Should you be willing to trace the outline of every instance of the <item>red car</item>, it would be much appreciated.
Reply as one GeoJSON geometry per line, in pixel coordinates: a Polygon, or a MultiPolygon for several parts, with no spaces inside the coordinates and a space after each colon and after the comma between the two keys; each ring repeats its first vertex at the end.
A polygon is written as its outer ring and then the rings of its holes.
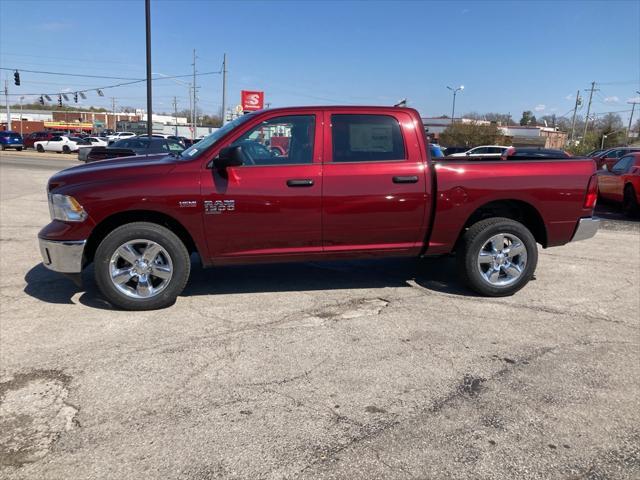
{"type": "Polygon", "coordinates": [[[63,132],[49,131],[39,131],[37,132],[33,132],[24,136],[23,141],[23,145],[25,149],[30,148],[35,148],[34,143],[38,141],[50,141],[53,137],[58,136],[67,135],[63,132]]]}
{"type": "Polygon", "coordinates": [[[621,157],[631,152],[640,152],[640,147],[617,147],[605,150],[592,157],[596,163],[596,168],[601,169],[606,166],[609,170],[619,161],[621,157]]]}
{"type": "Polygon", "coordinates": [[[381,107],[334,107],[324,106],[264,110],[244,115],[229,123],[180,154],[111,159],[72,167],[53,176],[47,184],[52,221],[38,233],[43,263],[52,270],[76,276],[93,261],[98,288],[112,304],[125,309],[142,310],[166,307],[174,302],[189,280],[191,253],[197,253],[204,266],[266,262],[309,261],[396,256],[418,257],[456,253],[462,278],[473,290],[488,296],[509,296],[530,282],[536,267],[539,244],[546,248],[594,236],[600,222],[592,216],[598,192],[593,160],[581,158],[473,162],[465,157],[434,163],[419,113],[411,108],[381,107]],[[280,131],[290,138],[286,155],[273,155],[265,141],[280,131]]]}
{"type": "Polygon", "coordinates": [[[598,172],[598,179],[599,195],[602,199],[611,201],[622,204],[623,210],[627,215],[636,215],[639,213],[640,197],[640,151],[624,155],[610,170],[598,172]]]}

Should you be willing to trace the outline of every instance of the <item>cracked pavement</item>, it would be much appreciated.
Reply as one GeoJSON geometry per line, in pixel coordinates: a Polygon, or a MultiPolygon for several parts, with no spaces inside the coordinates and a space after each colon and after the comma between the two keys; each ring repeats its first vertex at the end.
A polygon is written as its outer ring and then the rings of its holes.
{"type": "Polygon", "coordinates": [[[595,239],[541,251],[536,279],[511,298],[490,299],[475,297],[456,280],[452,259],[357,261],[201,269],[194,258],[193,274],[184,295],[168,310],[135,313],[112,310],[98,295],[90,270],[85,273],[85,291],[41,266],[35,234],[49,220],[44,185],[53,171],[75,163],[68,159],[18,159],[5,154],[0,161],[0,364],[0,477],[8,479],[131,478],[199,480],[216,478],[287,479],[467,479],[632,479],[640,477],[640,297],[640,224],[618,219],[612,212],[595,239]]]}

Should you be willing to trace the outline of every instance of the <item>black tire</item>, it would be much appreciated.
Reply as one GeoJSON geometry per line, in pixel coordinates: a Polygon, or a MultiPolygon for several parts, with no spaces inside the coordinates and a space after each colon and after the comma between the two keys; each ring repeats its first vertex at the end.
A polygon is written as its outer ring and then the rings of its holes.
{"type": "Polygon", "coordinates": [[[533,277],[537,263],[538,255],[536,241],[532,234],[523,224],[507,218],[496,217],[477,222],[465,232],[459,244],[457,251],[458,269],[461,277],[470,288],[483,295],[493,297],[508,296],[513,294],[525,286],[533,277]],[[499,234],[513,235],[521,240],[526,250],[527,259],[521,273],[514,282],[504,286],[497,286],[490,283],[483,275],[478,263],[481,250],[490,239],[499,234]]]}
{"type": "Polygon", "coordinates": [[[37,152],[41,153],[45,153],[43,152],[45,151],[43,146],[39,144],[36,148],[37,152]]]}
{"type": "Polygon", "coordinates": [[[21,147],[17,147],[16,149],[17,151],[21,151],[24,149],[21,147]]]}
{"type": "Polygon", "coordinates": [[[71,153],[70,147],[66,145],[63,145],[62,150],[63,153],[67,154],[71,153]]]}
{"type": "Polygon", "coordinates": [[[94,257],[95,279],[99,289],[109,302],[116,306],[125,310],[152,310],[164,308],[173,304],[180,293],[185,289],[190,273],[190,257],[187,249],[179,237],[170,230],[157,224],[144,222],[134,222],[118,227],[107,235],[98,246],[94,257]],[[166,287],[156,295],[148,298],[133,298],[118,290],[111,279],[110,266],[111,259],[116,250],[125,243],[135,239],[143,239],[152,241],[158,244],[168,252],[173,265],[173,273],[166,287]]]}
{"type": "Polygon", "coordinates": [[[6,146],[5,145],[1,145],[0,147],[1,151],[5,151],[6,150],[6,146]]]}
{"type": "Polygon", "coordinates": [[[639,215],[640,211],[640,207],[637,200],[637,196],[633,185],[625,185],[623,197],[623,211],[626,216],[630,217],[634,217],[639,215]]]}

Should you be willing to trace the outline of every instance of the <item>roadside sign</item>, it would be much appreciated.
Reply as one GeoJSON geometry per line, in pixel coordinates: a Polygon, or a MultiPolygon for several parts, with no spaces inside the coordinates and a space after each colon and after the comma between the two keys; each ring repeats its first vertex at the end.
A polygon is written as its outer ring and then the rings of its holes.
{"type": "Polygon", "coordinates": [[[264,91],[247,91],[243,90],[241,93],[241,102],[243,111],[255,111],[260,110],[264,108],[264,91]]]}

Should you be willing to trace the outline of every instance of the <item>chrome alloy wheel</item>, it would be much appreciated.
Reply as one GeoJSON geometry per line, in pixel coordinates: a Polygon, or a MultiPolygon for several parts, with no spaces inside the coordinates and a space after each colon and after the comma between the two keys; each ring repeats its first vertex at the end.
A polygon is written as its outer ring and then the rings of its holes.
{"type": "Polygon", "coordinates": [[[477,264],[483,280],[493,286],[497,286],[501,287],[510,285],[518,280],[524,271],[527,263],[527,250],[522,240],[513,234],[503,233],[492,236],[480,250],[478,255],[477,264]]]}
{"type": "Polygon", "coordinates": [[[112,283],[119,291],[132,298],[143,299],[156,296],[168,286],[173,274],[173,266],[171,258],[166,249],[152,240],[140,239],[134,239],[126,242],[117,249],[111,257],[109,269],[112,283]]]}

